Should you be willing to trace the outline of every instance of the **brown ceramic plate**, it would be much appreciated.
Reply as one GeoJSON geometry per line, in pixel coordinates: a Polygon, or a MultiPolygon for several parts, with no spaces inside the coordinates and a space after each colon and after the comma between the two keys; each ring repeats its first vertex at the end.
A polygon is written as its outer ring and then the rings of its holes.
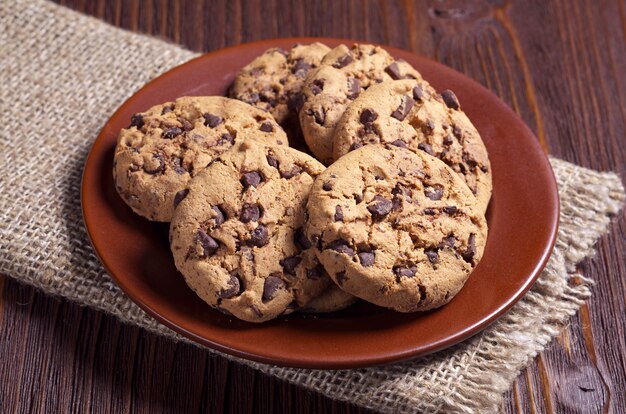
{"type": "Polygon", "coordinates": [[[358,304],[344,311],[322,316],[293,315],[263,324],[252,324],[232,319],[213,310],[196,296],[176,271],[167,241],[167,225],[151,223],[132,213],[116,193],[112,179],[112,163],[115,144],[120,129],[128,126],[131,114],[184,95],[223,95],[239,69],[269,47],[290,48],[295,42],[306,43],[320,41],[332,46],[349,40],[298,38],[261,41],[215,51],[175,68],[147,84],[124,103],[112,116],[99,134],[87,159],[82,182],[82,200],[84,220],[93,245],[103,264],[126,294],[148,313],[170,328],[199,343],[226,353],[253,360],[285,366],[316,368],[348,368],[368,366],[412,358],[446,348],[479,332],[510,308],[531,286],[545,265],[554,244],[558,225],[559,201],[556,184],[550,165],[535,136],[516,114],[493,94],[471,79],[443,65],[405,51],[386,47],[390,53],[411,63],[438,89],[450,88],[457,94],[464,109],[480,132],[489,151],[493,172],[493,197],[487,215],[490,231],[484,257],[461,292],[447,306],[427,313],[402,314],[365,304],[358,304]]]}

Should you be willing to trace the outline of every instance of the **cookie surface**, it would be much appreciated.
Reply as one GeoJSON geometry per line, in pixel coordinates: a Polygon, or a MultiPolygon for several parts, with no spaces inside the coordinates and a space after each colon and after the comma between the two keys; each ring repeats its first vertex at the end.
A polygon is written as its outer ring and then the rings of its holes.
{"type": "Polygon", "coordinates": [[[334,140],[334,158],[336,159],[361,146],[373,143],[391,143],[409,148],[414,151],[423,151],[442,160],[462,177],[477,199],[483,213],[487,208],[492,190],[491,168],[486,148],[477,130],[461,109],[457,98],[452,91],[444,91],[442,95],[436,92],[426,81],[399,80],[375,85],[360,95],[346,110],[336,129],[334,140]]]}
{"type": "Polygon", "coordinates": [[[312,182],[325,169],[318,161],[307,155],[289,147],[265,144],[260,140],[248,139],[238,143],[190,181],[180,200],[170,226],[170,240],[176,266],[183,275],[187,283],[205,302],[221,311],[250,322],[263,322],[306,305],[310,299],[324,290],[331,282],[319,264],[309,241],[303,233],[304,209],[312,182]]]}
{"type": "Polygon", "coordinates": [[[358,298],[344,291],[335,284],[333,283],[322,292],[307,303],[306,307],[302,309],[302,312],[311,313],[328,313],[338,311],[347,308],[356,302],[358,298]]]}
{"type": "Polygon", "coordinates": [[[395,60],[383,49],[377,46],[361,44],[356,44],[349,48],[344,45],[340,45],[325,55],[318,69],[311,72],[307,78],[303,90],[303,103],[299,115],[305,140],[309,148],[320,161],[328,166],[333,160],[333,145],[332,141],[335,128],[347,106],[360,95],[362,91],[379,82],[406,78],[421,79],[421,75],[404,60],[395,60]]]}
{"type": "Polygon", "coordinates": [[[246,102],[273,115],[277,122],[297,136],[299,128],[298,115],[299,105],[297,101],[305,79],[310,70],[317,68],[325,54],[331,50],[326,45],[317,42],[309,45],[303,45],[299,44],[287,51],[277,48],[269,49],[247,65],[238,73],[229,92],[230,97],[246,102]]]}
{"type": "Polygon", "coordinates": [[[144,112],[132,115],[130,127],[121,131],[115,151],[113,175],[117,192],[128,205],[138,214],[154,221],[170,221],[174,210],[174,200],[176,193],[183,189],[188,181],[205,167],[217,156],[232,147],[235,142],[249,136],[271,143],[288,145],[288,138],[271,115],[240,101],[221,97],[182,97],[175,101],[155,106],[144,112]]]}
{"type": "Polygon", "coordinates": [[[311,190],[307,207],[308,220],[305,226],[306,234],[316,247],[316,254],[330,276],[343,290],[376,304],[403,312],[409,312],[432,309],[447,303],[459,291],[482,256],[487,236],[487,226],[483,213],[477,207],[475,198],[457,174],[439,160],[422,152],[415,153],[403,148],[371,144],[349,153],[337,161],[318,177],[311,190]]]}

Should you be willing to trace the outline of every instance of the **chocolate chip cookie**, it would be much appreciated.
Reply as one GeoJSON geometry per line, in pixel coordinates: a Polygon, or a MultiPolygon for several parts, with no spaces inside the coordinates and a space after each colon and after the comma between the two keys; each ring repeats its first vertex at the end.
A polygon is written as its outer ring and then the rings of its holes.
{"type": "Polygon", "coordinates": [[[375,84],[385,81],[397,79],[421,79],[421,75],[404,60],[395,60],[383,49],[377,46],[356,44],[349,48],[344,45],[340,45],[325,55],[318,69],[311,72],[307,78],[303,90],[303,102],[299,115],[305,140],[312,153],[324,164],[329,165],[333,160],[333,141],[334,130],[347,106],[360,95],[362,91],[375,84]]]}
{"type": "Polygon", "coordinates": [[[266,142],[288,145],[287,136],[271,115],[240,101],[221,97],[182,97],[175,101],[155,106],[142,113],[132,115],[129,127],[121,131],[115,151],[113,172],[116,189],[123,200],[138,214],[154,221],[169,222],[172,216],[176,194],[183,189],[188,181],[207,166],[217,156],[232,147],[234,143],[248,136],[266,142]]]}
{"type": "Polygon", "coordinates": [[[440,159],[460,175],[476,197],[481,210],[485,212],[491,196],[492,186],[491,169],[487,151],[479,133],[462,110],[458,99],[452,91],[447,90],[439,94],[426,81],[406,80],[399,80],[375,85],[361,94],[346,110],[336,129],[334,140],[334,158],[337,159],[352,150],[371,143],[385,143],[408,148],[414,151],[423,151],[440,159]]]}
{"type": "Polygon", "coordinates": [[[391,145],[371,144],[349,153],[338,160],[319,176],[312,187],[307,206],[308,219],[304,232],[316,247],[317,256],[331,277],[343,290],[373,303],[403,312],[423,311],[444,305],[456,295],[482,257],[487,235],[487,225],[482,211],[477,207],[475,198],[458,175],[441,161],[423,152],[414,152],[391,145]]]}
{"type": "Polygon", "coordinates": [[[324,55],[331,50],[326,45],[317,42],[309,45],[298,44],[288,51],[278,48],[269,49],[244,67],[238,74],[229,92],[230,97],[241,100],[272,114],[279,124],[295,137],[301,135],[299,131],[298,112],[300,103],[300,93],[305,79],[310,70],[317,68],[324,55]]]}
{"type": "Polygon", "coordinates": [[[263,322],[302,307],[332,283],[318,261],[309,240],[303,232],[304,209],[312,182],[324,169],[323,165],[308,155],[288,147],[267,144],[261,139],[248,139],[236,143],[231,150],[221,155],[208,167],[191,180],[177,196],[178,204],[170,226],[170,242],[176,265],[188,284],[205,302],[221,311],[250,322],[263,322]]]}

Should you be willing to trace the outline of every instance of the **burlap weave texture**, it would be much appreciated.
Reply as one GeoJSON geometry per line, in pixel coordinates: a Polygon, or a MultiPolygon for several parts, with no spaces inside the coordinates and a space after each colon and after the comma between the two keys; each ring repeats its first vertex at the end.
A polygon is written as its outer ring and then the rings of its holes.
{"type": "MultiPolygon", "coordinates": [[[[3,126],[0,136],[0,272],[44,291],[112,314],[124,321],[177,340],[185,340],[149,317],[129,300],[106,274],[90,247],[82,222],[80,208],[80,179],[85,158],[98,132],[108,117],[125,99],[146,82],[168,69],[192,58],[195,54],[159,40],[126,32],[44,1],[4,0],[0,2],[0,110],[3,126]]],[[[419,360],[368,369],[329,371],[281,368],[239,360],[264,372],[336,398],[384,412],[484,412],[497,410],[502,397],[519,371],[557,334],[559,329],[589,296],[591,281],[580,275],[581,284],[567,283],[575,272],[575,264],[592,253],[595,240],[606,231],[611,215],[617,213],[624,199],[624,187],[615,174],[594,172],[556,159],[551,159],[559,185],[562,206],[561,224],[556,247],[547,267],[532,290],[506,315],[479,335],[455,347],[419,360]]]]}

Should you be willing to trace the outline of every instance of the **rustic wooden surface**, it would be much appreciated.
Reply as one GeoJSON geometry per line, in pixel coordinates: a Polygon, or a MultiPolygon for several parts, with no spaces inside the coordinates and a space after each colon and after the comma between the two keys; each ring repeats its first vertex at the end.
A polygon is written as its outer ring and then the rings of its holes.
{"type": "MultiPolygon", "coordinates": [[[[626,4],[621,0],[408,1],[277,1],[206,1],[202,2],[77,0],[61,3],[124,28],[163,37],[195,51],[208,51],[242,42],[273,37],[304,36],[344,37],[392,45],[434,58],[461,71],[490,88],[521,115],[549,153],[590,168],[617,171],[626,180],[626,4]]],[[[215,357],[188,345],[176,344],[92,311],[44,295],[0,276],[0,412],[196,412],[228,410],[246,412],[363,412],[350,404],[336,402],[215,357]]],[[[597,281],[593,296],[555,341],[518,378],[502,404],[504,412],[626,412],[626,221],[624,213],[613,222],[610,234],[599,240],[597,257],[581,264],[579,271],[597,281]]]]}

